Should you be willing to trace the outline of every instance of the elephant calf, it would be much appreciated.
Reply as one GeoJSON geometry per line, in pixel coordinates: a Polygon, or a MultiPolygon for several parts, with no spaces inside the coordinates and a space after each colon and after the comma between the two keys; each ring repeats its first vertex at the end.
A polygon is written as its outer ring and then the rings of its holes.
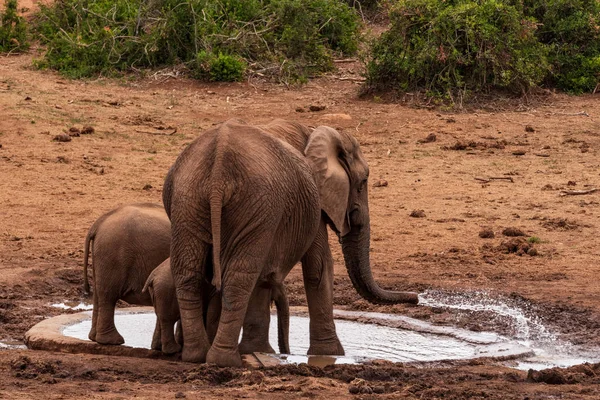
{"type": "MultiPolygon", "coordinates": [[[[152,341],[151,348],[169,354],[179,352],[183,343],[182,331],[177,329],[177,338],[175,338],[174,327],[180,317],[179,307],[176,296],[176,291],[170,267],[170,259],[167,259],[151,272],[143,289],[143,293],[148,292],[152,300],[157,318],[157,322],[152,341]]],[[[280,353],[289,355],[289,306],[284,284],[271,288],[271,301],[274,301],[277,309],[278,325],[278,344],[280,353]]],[[[245,352],[261,351],[266,352],[274,352],[268,342],[268,337],[261,337],[262,329],[251,330],[250,326],[260,321],[262,315],[257,316],[258,321],[254,321],[254,311],[260,313],[264,312],[258,303],[254,307],[250,307],[245,326],[254,334],[244,335],[240,347],[245,352]]],[[[210,340],[214,338],[219,321],[221,303],[220,299],[213,287],[207,284],[203,289],[203,296],[206,301],[205,317],[208,335],[210,340]]]]}
{"type": "Polygon", "coordinates": [[[124,339],[118,332],[114,324],[114,312],[117,301],[121,299],[131,304],[144,305],[152,305],[150,295],[142,292],[146,280],[152,271],[163,261],[169,257],[171,238],[171,224],[162,206],[154,204],[140,203],[120,207],[103,215],[91,226],[85,240],[84,261],[84,291],[89,294],[88,272],[87,272],[90,244],[92,245],[93,265],[93,275],[94,279],[92,325],[88,338],[96,343],[117,345],[124,343],[124,339]]]}

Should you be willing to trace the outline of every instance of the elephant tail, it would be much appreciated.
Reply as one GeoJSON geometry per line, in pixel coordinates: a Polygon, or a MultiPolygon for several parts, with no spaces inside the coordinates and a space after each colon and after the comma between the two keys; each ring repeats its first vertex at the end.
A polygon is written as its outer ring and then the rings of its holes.
{"type": "Polygon", "coordinates": [[[90,244],[95,238],[96,233],[97,229],[97,225],[95,222],[92,226],[88,232],[85,239],[84,250],[84,262],[83,266],[84,284],[84,294],[88,297],[90,294],[90,288],[88,274],[88,266],[89,256],[90,244]]]}
{"type": "Polygon", "coordinates": [[[221,218],[223,198],[223,193],[222,189],[216,187],[211,194],[210,201],[211,223],[211,228],[213,240],[213,276],[212,283],[215,287],[217,291],[221,291],[221,264],[220,260],[221,250],[221,218]]]}

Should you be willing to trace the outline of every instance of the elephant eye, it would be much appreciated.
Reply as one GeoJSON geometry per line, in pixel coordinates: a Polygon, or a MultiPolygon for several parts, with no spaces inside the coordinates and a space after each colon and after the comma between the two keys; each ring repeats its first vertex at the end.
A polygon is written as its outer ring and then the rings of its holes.
{"type": "Polygon", "coordinates": [[[358,187],[358,192],[360,192],[366,187],[368,180],[368,178],[364,178],[360,183],[358,187]]]}

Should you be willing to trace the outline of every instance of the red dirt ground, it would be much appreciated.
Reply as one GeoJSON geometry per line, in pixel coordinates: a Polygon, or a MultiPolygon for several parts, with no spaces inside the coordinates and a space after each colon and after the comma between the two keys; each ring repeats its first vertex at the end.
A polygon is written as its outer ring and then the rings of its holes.
{"type": "MultiPolygon", "coordinates": [[[[256,124],[276,118],[292,119],[313,126],[324,124],[353,133],[359,141],[371,168],[372,268],[383,287],[407,290],[486,291],[493,296],[505,296],[528,305],[562,339],[587,346],[599,345],[600,287],[598,281],[600,193],[560,196],[563,190],[586,190],[600,186],[600,104],[598,95],[572,97],[550,93],[533,105],[518,107],[497,102],[487,108],[457,114],[357,98],[358,84],[336,78],[356,75],[357,65],[340,64],[340,71],[296,89],[253,81],[236,84],[206,84],[160,74],[139,80],[68,81],[51,72],[31,69],[31,55],[0,57],[0,342],[20,342],[27,329],[42,319],[63,312],[48,306],[53,301],[82,300],[82,261],[84,237],[91,223],[101,214],[121,204],[144,201],[160,202],[163,178],[182,148],[206,129],[233,116],[256,124]],[[511,238],[501,234],[505,228],[515,228],[542,241],[533,245],[537,255],[509,253],[511,238]],[[93,126],[94,132],[62,143],[51,140],[57,135],[82,126],[93,126]],[[480,238],[483,228],[492,229],[495,238],[480,238]],[[309,105],[326,106],[323,111],[308,112],[309,105]],[[433,132],[436,141],[424,141],[433,132]]],[[[164,361],[0,349],[0,399],[45,398],[283,398],[346,398],[359,389],[358,398],[492,398],[497,399],[600,398],[599,364],[533,374],[500,366],[496,362],[443,363],[425,368],[388,363],[320,369],[301,365],[250,371],[164,361]]],[[[360,299],[347,278],[338,244],[332,237],[335,261],[335,307],[399,313],[441,324],[504,332],[484,315],[418,306],[373,306],[360,299]]],[[[287,279],[292,305],[305,305],[300,268],[295,268],[287,279]]]]}

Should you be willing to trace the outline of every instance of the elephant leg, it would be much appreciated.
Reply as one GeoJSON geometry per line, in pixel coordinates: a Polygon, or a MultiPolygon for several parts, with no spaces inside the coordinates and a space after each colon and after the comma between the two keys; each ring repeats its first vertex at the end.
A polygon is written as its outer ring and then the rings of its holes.
{"type": "Polygon", "coordinates": [[[124,339],[118,332],[114,323],[114,312],[118,298],[116,295],[106,299],[98,299],[98,314],[96,328],[96,342],[102,344],[119,345],[124,343],[124,339]]]}
{"type": "Polygon", "coordinates": [[[208,338],[211,344],[212,344],[216,335],[219,323],[220,316],[221,312],[221,298],[219,294],[215,294],[210,298],[206,317],[206,326],[208,338]]]}
{"type": "Polygon", "coordinates": [[[92,341],[96,342],[96,331],[98,316],[98,302],[97,291],[94,287],[93,298],[92,324],[90,331],[88,335],[88,338],[92,341]]]}
{"type": "Polygon", "coordinates": [[[337,336],[333,316],[333,261],[328,241],[327,229],[325,224],[322,220],[314,242],[302,259],[302,268],[310,319],[309,327],[310,335],[310,346],[307,353],[311,355],[344,355],[344,350],[337,336]]]}
{"type": "Polygon", "coordinates": [[[151,345],[151,349],[154,350],[161,351],[161,325],[158,317],[157,317],[151,345]]]}
{"type": "Polygon", "coordinates": [[[193,233],[185,228],[174,233],[174,239],[171,248],[171,268],[176,290],[176,295],[179,307],[184,340],[182,355],[182,360],[188,362],[204,362],[210,346],[203,321],[203,299],[199,289],[203,280],[205,266],[210,250],[210,245],[204,242],[193,233]]]}
{"type": "Polygon", "coordinates": [[[289,320],[290,318],[289,305],[285,287],[282,282],[278,287],[274,287],[272,295],[277,309],[278,337],[278,343],[280,354],[290,354],[289,341],[289,320]]]}
{"type": "Polygon", "coordinates": [[[257,285],[252,293],[244,321],[243,328],[242,339],[239,348],[240,354],[249,354],[254,352],[275,353],[269,342],[270,307],[271,299],[271,287],[261,287],[257,285]]]}
{"type": "Polygon", "coordinates": [[[174,332],[176,321],[168,319],[161,319],[160,323],[161,327],[161,338],[162,352],[166,354],[172,354],[176,353],[180,351],[182,347],[176,342],[174,332]]]}
{"type": "Polygon", "coordinates": [[[207,355],[206,361],[221,366],[241,366],[242,364],[238,348],[238,341],[252,292],[259,276],[261,267],[266,264],[264,257],[254,258],[251,255],[254,249],[250,250],[238,249],[241,256],[228,262],[224,272],[221,296],[221,314],[215,339],[207,355]]]}

